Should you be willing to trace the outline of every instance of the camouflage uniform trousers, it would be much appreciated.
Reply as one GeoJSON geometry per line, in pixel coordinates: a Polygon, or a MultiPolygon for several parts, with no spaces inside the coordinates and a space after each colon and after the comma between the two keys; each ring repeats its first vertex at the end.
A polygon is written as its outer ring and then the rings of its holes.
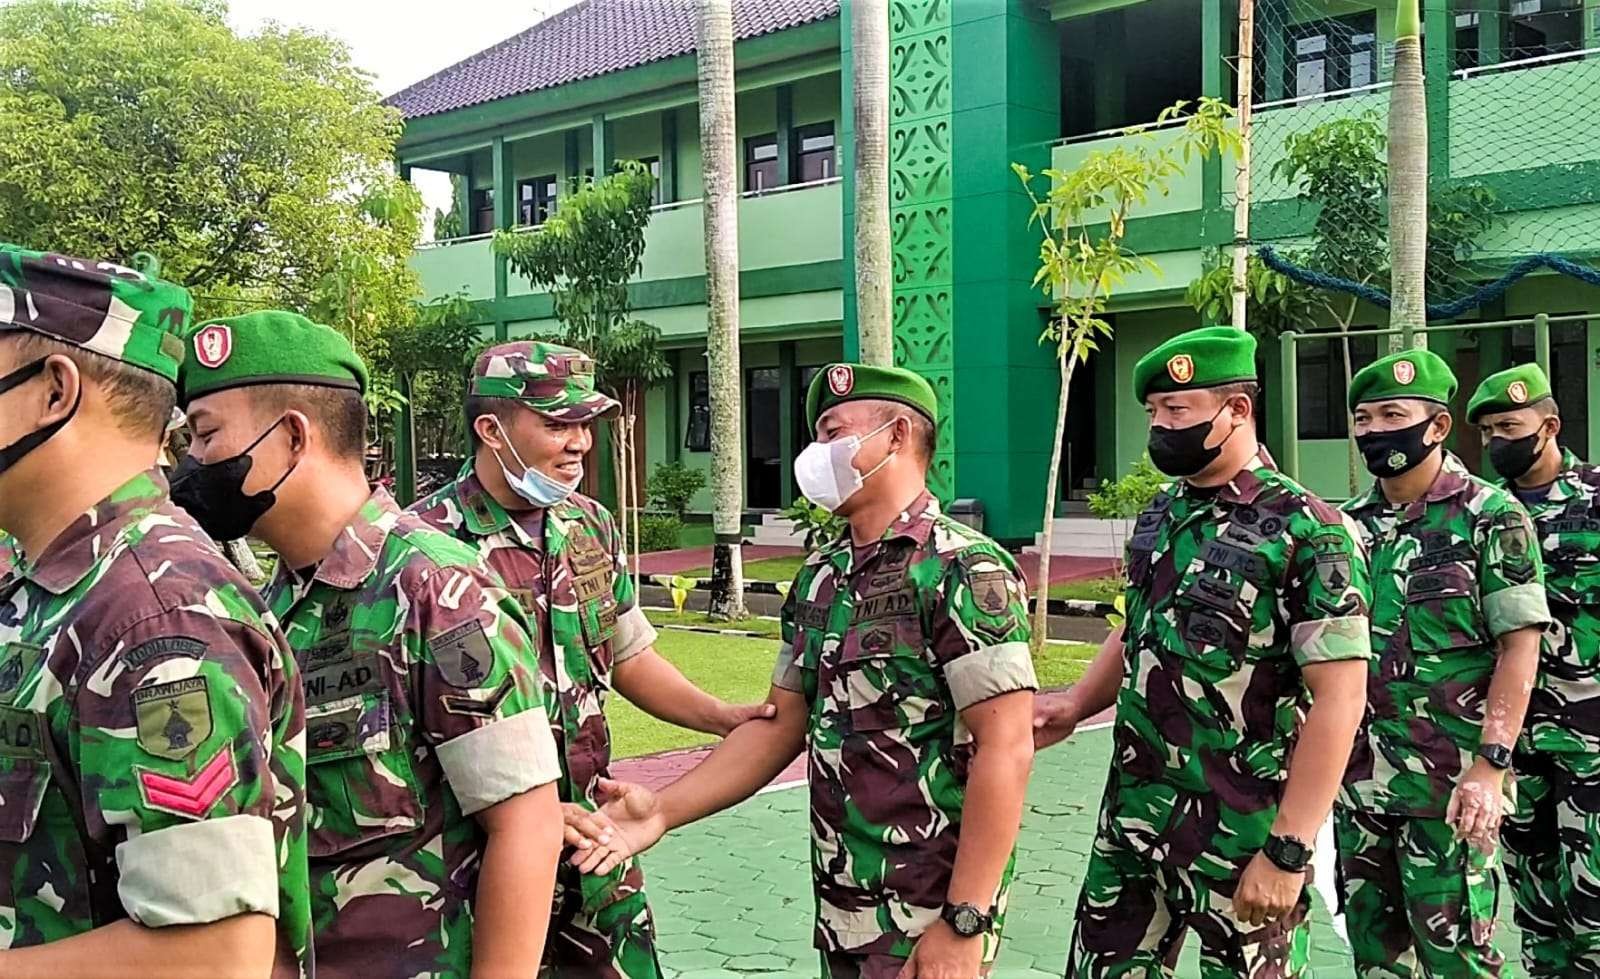
{"type": "Polygon", "coordinates": [[[663,974],[657,956],[653,919],[643,889],[643,872],[637,862],[631,863],[618,880],[617,873],[604,878],[578,874],[564,859],[558,870],[557,903],[546,944],[547,950],[539,979],[656,979],[663,974]]]}
{"type": "Polygon", "coordinates": [[[1516,760],[1518,806],[1515,815],[1502,825],[1506,865],[1516,903],[1516,921],[1522,932],[1523,965],[1531,979],[1600,979],[1600,757],[1590,753],[1519,753],[1516,760]]]}
{"type": "Polygon", "coordinates": [[[1212,878],[1153,860],[1123,845],[1103,831],[1096,837],[1075,916],[1076,921],[1066,979],[1160,979],[1174,974],[1187,932],[1192,928],[1200,939],[1200,979],[1294,979],[1305,972],[1310,956],[1309,893],[1303,891],[1299,904],[1282,920],[1256,929],[1244,924],[1232,912],[1232,896],[1238,880],[1212,878]]]}
{"type": "Polygon", "coordinates": [[[1500,880],[1498,847],[1488,854],[1455,838],[1453,829],[1441,818],[1382,814],[1356,810],[1341,805],[1335,807],[1335,831],[1338,856],[1340,901],[1359,979],[1378,977],[1440,977],[1446,979],[1501,976],[1504,959],[1492,942],[1497,917],[1500,880]]]}

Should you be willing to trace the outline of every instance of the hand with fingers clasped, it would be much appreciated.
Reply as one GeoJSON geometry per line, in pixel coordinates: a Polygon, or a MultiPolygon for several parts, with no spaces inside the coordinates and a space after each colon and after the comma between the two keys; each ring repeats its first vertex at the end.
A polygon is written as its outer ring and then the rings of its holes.
{"type": "Polygon", "coordinates": [[[667,828],[656,794],[640,785],[600,779],[597,785],[597,801],[603,804],[598,811],[591,812],[572,804],[564,805],[566,842],[575,849],[568,861],[584,872],[604,876],[631,857],[638,855],[659,840],[667,828]]]}

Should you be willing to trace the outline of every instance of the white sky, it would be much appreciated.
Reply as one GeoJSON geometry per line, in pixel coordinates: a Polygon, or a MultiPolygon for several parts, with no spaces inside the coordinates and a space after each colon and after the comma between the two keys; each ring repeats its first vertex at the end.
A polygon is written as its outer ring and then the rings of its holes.
{"type": "MultiPolygon", "coordinates": [[[[269,19],[339,37],[350,46],[354,62],[374,76],[378,91],[385,96],[511,36],[578,0],[456,0],[444,3],[420,0],[231,0],[229,21],[236,31],[247,34],[269,19]]],[[[419,170],[412,177],[426,200],[429,221],[434,208],[450,210],[450,187],[447,175],[419,170]]]]}

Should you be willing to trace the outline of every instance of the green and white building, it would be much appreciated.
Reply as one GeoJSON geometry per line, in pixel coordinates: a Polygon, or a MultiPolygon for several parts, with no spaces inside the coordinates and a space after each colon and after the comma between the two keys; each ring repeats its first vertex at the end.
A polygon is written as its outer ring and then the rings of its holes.
{"type": "MultiPolygon", "coordinates": [[[[1038,342],[1050,305],[1030,284],[1038,262],[1039,232],[1026,226],[1030,205],[1009,165],[1065,169],[1177,101],[1205,95],[1233,99],[1237,8],[1226,0],[890,0],[891,215],[896,360],[931,379],[945,410],[934,479],[944,497],[981,500],[989,532],[1009,542],[1029,541],[1039,528],[1058,383],[1050,348],[1038,342]]],[[[642,423],[647,466],[671,459],[709,467],[705,297],[693,5],[679,0],[588,0],[390,97],[407,119],[398,154],[402,170],[459,173],[467,236],[420,246],[413,263],[430,297],[465,291],[487,336],[508,337],[556,329],[549,302],[492,255],[492,230],[537,224],[559,206],[570,179],[626,159],[646,161],[658,178],[658,200],[633,298],[637,314],[661,328],[676,376],[649,393],[642,423]]],[[[747,509],[758,514],[792,502],[791,460],[804,443],[804,387],[822,364],[854,354],[850,0],[734,0],[747,509]]],[[[1434,179],[1473,178],[1494,189],[1499,221],[1479,250],[1487,278],[1523,254],[1554,251],[1593,264],[1600,231],[1600,0],[1423,0],[1428,49],[1426,60],[1434,179]]],[[[1129,394],[1133,362],[1167,336],[1202,322],[1183,298],[1206,253],[1233,240],[1232,160],[1195,163],[1130,222],[1128,244],[1162,269],[1126,283],[1111,306],[1116,336],[1075,380],[1065,448],[1062,517],[1074,514],[1083,487],[1123,471],[1144,450],[1145,415],[1129,394]]],[[[1266,195],[1254,209],[1254,238],[1302,241],[1315,215],[1269,178],[1284,135],[1330,117],[1386,107],[1394,0],[1259,0],[1254,169],[1266,195]]],[[[1296,379],[1302,478],[1332,497],[1347,492],[1342,363],[1328,344],[1303,344],[1296,379]]],[[[1599,386],[1589,379],[1600,356],[1600,317],[1553,327],[1553,363],[1571,445],[1600,457],[1599,386]]],[[[1600,311],[1600,288],[1549,275],[1533,275],[1470,316],[1487,320],[1600,311]]],[[[1469,388],[1481,374],[1532,352],[1531,330],[1436,336],[1469,388]]],[[[1282,366],[1275,346],[1263,345],[1267,438],[1275,446],[1282,432],[1282,366]]],[[[1385,326],[1382,311],[1362,307],[1356,326],[1385,326]]]]}

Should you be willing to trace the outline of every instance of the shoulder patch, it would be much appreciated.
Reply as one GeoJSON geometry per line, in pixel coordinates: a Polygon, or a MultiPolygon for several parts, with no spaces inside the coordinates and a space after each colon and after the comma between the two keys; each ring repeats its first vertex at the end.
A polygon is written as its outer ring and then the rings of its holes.
{"type": "Polygon", "coordinates": [[[490,674],[493,663],[493,651],[483,626],[473,619],[428,639],[428,644],[441,675],[451,685],[460,688],[475,688],[481,686],[490,674]]]}
{"type": "Polygon", "coordinates": [[[159,638],[146,642],[123,654],[121,660],[127,668],[136,670],[157,659],[175,655],[198,659],[203,658],[208,647],[202,641],[180,636],[159,638]]]}
{"type": "Polygon", "coordinates": [[[976,606],[983,612],[989,615],[1001,615],[1010,608],[1010,599],[1008,591],[1008,574],[1004,571],[987,571],[973,574],[970,580],[976,606]]]}
{"type": "Polygon", "coordinates": [[[166,812],[190,819],[202,819],[222,796],[237,783],[237,775],[232,754],[228,746],[223,746],[210,761],[192,776],[187,779],[164,774],[135,766],[135,770],[142,800],[147,808],[166,812]]]}
{"type": "Polygon", "coordinates": [[[193,754],[212,732],[213,721],[207,679],[201,675],[168,683],[144,686],[135,689],[131,695],[136,721],[136,738],[138,745],[152,756],[173,760],[182,760],[193,754]]]}
{"type": "Polygon", "coordinates": [[[1502,573],[1512,584],[1527,584],[1536,578],[1536,567],[1531,536],[1525,522],[1512,512],[1499,518],[1496,527],[1496,541],[1500,552],[1502,573]]]}

